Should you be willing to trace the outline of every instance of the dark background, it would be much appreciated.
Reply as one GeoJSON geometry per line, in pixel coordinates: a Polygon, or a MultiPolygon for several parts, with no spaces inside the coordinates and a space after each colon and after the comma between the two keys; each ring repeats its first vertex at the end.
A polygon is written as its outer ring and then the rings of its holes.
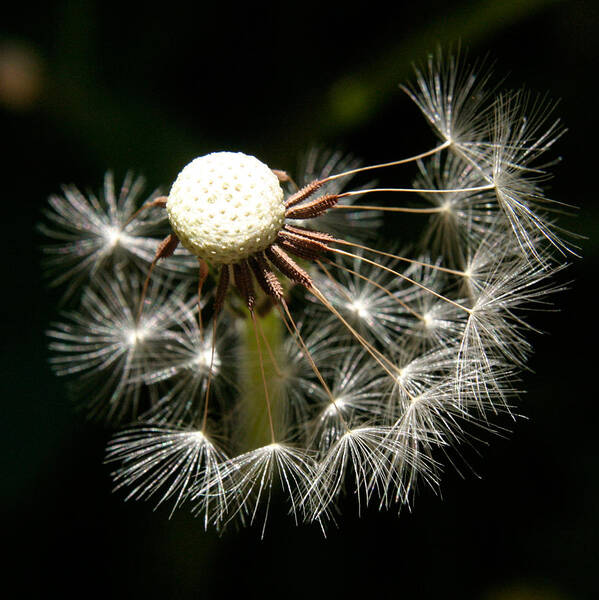
{"type": "Polygon", "coordinates": [[[599,535],[596,388],[597,298],[592,287],[598,264],[597,226],[599,222],[597,187],[599,11],[595,2],[481,1],[376,4],[272,5],[171,2],[153,7],[145,3],[73,1],[13,4],[0,23],[0,132],[4,154],[1,164],[4,232],[2,314],[2,475],[3,547],[9,554],[8,577],[36,595],[185,598],[260,593],[265,596],[342,597],[364,586],[369,596],[498,600],[561,600],[597,597],[599,535]],[[567,277],[573,284],[558,299],[560,311],[540,315],[535,322],[549,333],[537,337],[520,411],[526,418],[510,425],[513,434],[467,453],[473,472],[447,472],[440,497],[422,489],[411,513],[378,513],[374,506],[359,518],[350,501],[326,540],[315,528],[299,527],[275,512],[262,542],[257,529],[230,531],[220,538],[182,511],[168,521],[168,512],[112,494],[108,468],[102,462],[108,431],[85,420],[65,398],[64,383],[49,372],[44,330],[57,314],[57,297],[42,285],[36,224],[46,198],[65,182],[98,190],[105,170],[114,168],[118,182],[129,168],[146,175],[149,189],[168,184],[191,158],[219,149],[241,150],[256,155],[271,166],[293,171],[299,154],[313,143],[350,150],[369,162],[388,160],[430,147],[433,135],[396,84],[410,77],[410,65],[440,44],[459,41],[475,56],[491,55],[509,87],[526,86],[562,100],[558,112],[570,129],[558,146],[564,160],[555,170],[551,196],[580,207],[578,219],[567,224],[590,239],[582,241],[583,260],[574,260],[567,277]]]}

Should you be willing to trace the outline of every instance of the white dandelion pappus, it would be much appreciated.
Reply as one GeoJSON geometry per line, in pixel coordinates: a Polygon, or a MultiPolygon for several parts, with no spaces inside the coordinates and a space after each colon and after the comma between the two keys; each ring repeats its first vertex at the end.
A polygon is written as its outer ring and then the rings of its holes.
{"type": "Polygon", "coordinates": [[[198,511],[206,511],[206,507],[212,498],[223,496],[224,501],[218,504],[219,509],[212,514],[212,520],[216,526],[226,525],[232,519],[239,517],[242,521],[247,519],[251,525],[256,519],[260,510],[264,511],[262,530],[263,536],[275,481],[289,497],[290,511],[297,523],[304,510],[302,499],[314,480],[314,461],[308,452],[277,442],[268,445],[254,449],[227,461],[217,474],[200,486],[194,498],[199,501],[198,511]]]}
{"type": "Polygon", "coordinates": [[[424,349],[449,346],[459,333],[466,315],[466,311],[460,303],[461,299],[456,297],[456,302],[447,302],[446,297],[451,284],[447,273],[443,271],[439,261],[434,261],[428,256],[419,256],[404,272],[406,279],[402,281],[402,288],[401,292],[404,297],[408,315],[403,331],[401,346],[405,348],[411,346],[420,347],[424,349]],[[437,295],[429,293],[428,290],[435,290],[441,293],[437,295]]]}
{"type": "Polygon", "coordinates": [[[208,382],[212,385],[217,399],[221,399],[227,395],[227,387],[235,387],[234,366],[237,360],[235,349],[237,343],[235,330],[228,321],[222,318],[215,331],[212,323],[208,323],[201,329],[199,325],[197,312],[187,305],[182,305],[177,319],[163,343],[155,346],[153,352],[148,356],[145,367],[140,376],[144,384],[157,388],[158,399],[144,416],[144,420],[160,423],[173,424],[184,424],[193,421],[194,416],[203,409],[208,382]]]}
{"type": "MultiPolygon", "coordinates": [[[[105,175],[102,193],[97,196],[92,193],[85,195],[74,186],[65,186],[62,195],[51,196],[45,213],[45,221],[39,224],[38,228],[52,243],[44,246],[44,263],[51,286],[67,285],[64,297],[69,297],[90,278],[107,268],[120,264],[135,265],[144,275],[155,253],[156,237],[164,231],[166,222],[163,214],[154,210],[145,213],[135,220],[131,220],[137,209],[145,183],[143,178],[127,174],[117,194],[113,174],[109,172],[105,175]]],[[[167,266],[168,270],[184,274],[196,262],[183,252],[167,266]]],[[[158,195],[154,192],[147,201],[151,202],[158,195]]]]}
{"type": "MultiPolygon", "coordinates": [[[[107,448],[106,463],[118,462],[121,466],[113,472],[115,491],[123,487],[129,488],[126,499],[134,498],[147,500],[158,496],[156,507],[169,500],[174,498],[171,514],[184,502],[189,500],[195,486],[204,480],[214,481],[227,458],[225,454],[217,448],[202,430],[191,428],[177,428],[147,424],[122,431],[111,440],[107,448]]],[[[204,518],[206,528],[213,509],[212,500],[206,501],[204,518]]],[[[217,496],[214,503],[218,505],[218,500],[225,501],[222,496],[217,496]]],[[[217,511],[223,510],[219,505],[217,511]]]]}
{"type": "MultiPolygon", "coordinates": [[[[400,263],[396,258],[381,257],[375,266],[364,261],[364,251],[358,250],[355,256],[350,257],[338,255],[331,261],[324,261],[319,270],[313,274],[317,286],[330,302],[359,333],[371,341],[376,340],[385,344],[393,344],[399,333],[403,329],[411,322],[407,302],[414,293],[414,289],[406,290],[401,287],[402,281],[391,271],[398,268],[400,263]]],[[[331,313],[317,298],[312,297],[317,313],[322,317],[331,313]]],[[[345,325],[337,320],[337,326],[342,332],[346,331],[345,325]]]]}
{"type": "Polygon", "coordinates": [[[469,66],[465,53],[444,52],[439,48],[435,53],[430,53],[425,66],[415,68],[416,82],[401,87],[419,108],[429,123],[445,144],[459,146],[472,143],[484,139],[487,132],[486,120],[490,109],[488,101],[492,95],[493,87],[489,88],[489,82],[491,78],[491,69],[486,60],[476,60],[469,66]]]}
{"type": "Polygon", "coordinates": [[[499,95],[494,105],[494,135],[490,156],[492,163],[492,180],[495,185],[497,201],[510,223],[518,242],[524,251],[541,260],[536,233],[541,234],[552,245],[565,255],[574,251],[561,239],[559,230],[555,230],[550,214],[558,209],[563,210],[567,205],[548,199],[540,184],[549,178],[546,165],[539,163],[539,158],[548,151],[566,131],[559,119],[550,120],[556,105],[545,98],[534,98],[529,94],[520,91],[499,95]]]}
{"type": "Polygon", "coordinates": [[[503,398],[502,388],[494,383],[499,380],[493,375],[505,371],[507,364],[517,368],[525,368],[532,347],[526,336],[534,330],[525,319],[524,312],[547,308],[549,296],[563,289],[563,285],[554,283],[552,279],[565,265],[558,265],[548,268],[539,263],[532,263],[525,257],[498,245],[499,241],[497,237],[483,243],[480,254],[489,253],[493,261],[486,261],[490,268],[485,271],[470,273],[469,282],[471,289],[471,306],[461,339],[457,365],[458,373],[457,381],[459,391],[470,388],[481,403],[490,398],[494,407],[493,398],[503,398]],[[474,369],[477,377],[463,377],[462,369],[474,369]]]}
{"type": "Polygon", "coordinates": [[[493,89],[486,89],[491,71],[477,62],[468,67],[464,57],[447,57],[439,50],[435,56],[430,55],[426,71],[417,70],[417,84],[404,88],[421,110],[433,128],[440,136],[449,150],[478,172],[494,193],[494,204],[504,213],[515,236],[523,251],[538,259],[535,231],[540,232],[548,242],[564,254],[573,253],[572,248],[561,239],[562,232],[556,229],[546,213],[567,205],[548,199],[539,184],[548,178],[547,164],[538,164],[539,158],[548,151],[566,131],[559,119],[550,120],[556,104],[545,97],[536,99],[529,93],[522,91],[500,93],[488,103],[493,89]]]}
{"type": "Polygon", "coordinates": [[[145,372],[147,360],[151,354],[154,344],[163,342],[168,335],[169,327],[178,321],[180,308],[187,286],[183,283],[169,291],[160,278],[156,279],[148,289],[149,308],[138,321],[136,315],[141,292],[141,283],[135,275],[129,274],[126,278],[121,271],[116,271],[111,279],[105,274],[100,276],[85,290],[79,310],[64,313],[63,321],[54,323],[47,334],[50,339],[50,348],[54,353],[51,362],[54,371],[61,376],[69,376],[76,394],[85,399],[89,416],[114,421],[120,421],[133,418],[139,413],[143,386],[141,374],[145,372]]]}
{"type": "Polygon", "coordinates": [[[396,464],[413,463],[410,448],[398,444],[389,427],[381,426],[360,426],[355,428],[347,427],[345,431],[329,449],[319,462],[313,481],[303,500],[314,520],[326,520],[329,516],[330,507],[339,496],[347,479],[351,483],[360,511],[363,504],[368,505],[371,499],[377,492],[382,495],[387,487],[403,489],[403,473],[396,469],[396,464]]]}
{"type": "Polygon", "coordinates": [[[385,374],[378,366],[363,350],[354,347],[346,350],[342,360],[334,372],[330,386],[333,402],[324,395],[316,406],[315,422],[311,426],[313,439],[309,444],[318,450],[320,456],[324,455],[339,438],[346,433],[348,424],[367,423],[374,418],[380,417],[380,413],[384,410],[383,396],[385,395],[385,374]]]}
{"type": "MultiPolygon", "coordinates": [[[[489,228],[495,221],[493,210],[493,190],[463,191],[440,194],[423,194],[422,199],[433,207],[430,212],[429,222],[422,239],[421,246],[423,251],[437,257],[441,256],[455,266],[463,267],[465,258],[462,254],[465,248],[474,245],[487,235],[489,228]]],[[[419,162],[419,172],[414,184],[416,188],[433,189],[455,189],[460,190],[483,187],[487,183],[478,170],[452,153],[445,155],[436,154],[428,163],[419,162]]]]}
{"type": "Polygon", "coordinates": [[[401,474],[402,482],[401,487],[391,480],[382,494],[381,504],[387,507],[394,503],[399,505],[408,504],[418,482],[423,481],[435,489],[440,481],[441,466],[436,457],[440,451],[447,455],[447,448],[458,448],[467,439],[462,425],[475,422],[464,393],[459,403],[456,399],[456,386],[455,353],[446,348],[441,351],[436,350],[416,357],[402,365],[400,378],[396,381],[389,399],[389,412],[395,418],[389,435],[402,452],[395,451],[389,458],[393,465],[394,471],[401,474]]]}
{"type": "MultiPolygon", "coordinates": [[[[286,422],[296,424],[296,430],[291,432],[292,438],[298,436],[304,439],[312,431],[309,425],[314,404],[321,401],[326,402],[326,394],[306,357],[303,349],[293,336],[287,336],[282,343],[278,359],[279,373],[278,381],[280,390],[283,396],[282,404],[287,414],[283,416],[286,422]]],[[[321,365],[320,372],[328,380],[344,350],[341,346],[335,321],[329,318],[314,319],[307,315],[310,321],[319,325],[310,329],[298,322],[298,329],[304,341],[308,353],[317,365],[321,365]]]]}

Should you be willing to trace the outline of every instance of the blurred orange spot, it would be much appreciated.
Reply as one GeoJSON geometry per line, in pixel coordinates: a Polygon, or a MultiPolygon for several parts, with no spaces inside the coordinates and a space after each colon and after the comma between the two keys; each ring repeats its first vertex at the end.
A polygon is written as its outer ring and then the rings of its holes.
{"type": "Polygon", "coordinates": [[[40,96],[42,87],[42,61],[38,53],[25,42],[9,41],[0,44],[0,103],[10,109],[19,110],[30,108],[35,104],[40,96]]]}

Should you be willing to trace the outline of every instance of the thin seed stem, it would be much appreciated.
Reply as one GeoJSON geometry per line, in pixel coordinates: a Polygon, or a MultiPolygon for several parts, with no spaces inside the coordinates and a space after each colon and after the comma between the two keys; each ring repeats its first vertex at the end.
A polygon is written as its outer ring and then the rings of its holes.
{"type": "MultiPolygon", "coordinates": [[[[424,320],[424,316],[400,299],[384,286],[362,274],[343,265],[341,265],[327,258],[327,264],[342,270],[360,278],[372,285],[378,288],[382,291],[408,312],[412,314],[416,318],[420,320],[424,320]]],[[[328,272],[320,260],[316,260],[317,264],[328,274],[328,272]]],[[[338,284],[330,275],[331,280],[338,284]]],[[[345,296],[350,300],[349,295],[345,296]]]]}
{"type": "MultiPolygon", "coordinates": [[[[344,296],[348,303],[352,304],[352,299],[349,293],[346,288],[333,278],[328,269],[326,268],[321,260],[316,259],[315,262],[320,267],[327,277],[336,288],[340,294],[344,296]]],[[[332,265],[335,265],[335,263],[329,259],[327,262],[332,265]]]]}
{"type": "Polygon", "coordinates": [[[495,184],[488,184],[488,185],[465,188],[443,189],[430,189],[408,188],[373,188],[350,191],[339,194],[338,198],[349,197],[359,195],[363,195],[368,193],[383,192],[413,193],[432,194],[462,193],[484,191],[496,188],[495,184]]]}
{"type": "Polygon", "coordinates": [[[339,408],[329,387],[326,383],[307,347],[285,301],[282,300],[277,306],[280,312],[284,322],[291,335],[298,341],[304,355],[318,379],[328,397],[330,402],[336,411],[343,426],[349,431],[349,427],[342,413],[339,408]]]}
{"type": "Polygon", "coordinates": [[[202,289],[209,272],[207,263],[203,259],[199,259],[199,272],[197,294],[198,316],[198,324],[201,337],[203,334],[202,305],[201,304],[202,289]]]}
{"type": "Polygon", "coordinates": [[[335,239],[333,243],[355,247],[370,252],[397,260],[421,266],[461,277],[467,276],[463,271],[456,270],[425,262],[377,250],[360,244],[339,239],[335,239]]]}
{"type": "Polygon", "coordinates": [[[450,142],[446,142],[428,151],[406,158],[394,161],[361,167],[326,177],[321,181],[323,184],[339,178],[371,170],[384,168],[413,162],[435,154],[443,150],[449,146],[450,142]]]}
{"type": "MultiPolygon", "coordinates": [[[[211,357],[208,376],[206,387],[205,399],[204,404],[202,423],[201,431],[204,431],[206,427],[208,410],[209,395],[211,384],[213,369],[215,351],[216,335],[216,327],[218,316],[216,313],[213,320],[213,329],[211,343],[211,357]]],[[[200,333],[201,337],[202,335],[201,331],[200,333]]]]}
{"type": "Polygon", "coordinates": [[[435,214],[443,212],[447,209],[443,207],[417,208],[399,207],[371,206],[347,204],[338,204],[331,208],[335,209],[358,210],[366,210],[390,212],[396,212],[416,214],[435,214]]]}
{"type": "Polygon", "coordinates": [[[141,213],[150,208],[159,206],[165,209],[168,198],[166,197],[159,197],[148,202],[143,205],[136,211],[132,214],[122,226],[122,231],[141,213]]]}
{"type": "Polygon", "coordinates": [[[390,268],[370,260],[364,257],[335,248],[330,248],[330,251],[361,260],[379,268],[385,270],[422,289],[434,296],[464,311],[470,315],[473,312],[468,308],[438,293],[426,286],[414,280],[409,277],[390,268]]]}

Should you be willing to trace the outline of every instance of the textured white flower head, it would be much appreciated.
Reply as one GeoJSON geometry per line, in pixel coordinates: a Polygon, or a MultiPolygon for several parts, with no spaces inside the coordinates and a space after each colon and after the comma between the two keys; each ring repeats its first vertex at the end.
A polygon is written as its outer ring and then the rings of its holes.
{"type": "Polygon", "coordinates": [[[269,247],[283,226],[285,216],[284,193],[275,174],[263,163],[254,157],[242,153],[219,152],[196,158],[181,171],[173,185],[166,206],[170,223],[182,245],[195,255],[212,263],[235,263],[269,247]]]}

